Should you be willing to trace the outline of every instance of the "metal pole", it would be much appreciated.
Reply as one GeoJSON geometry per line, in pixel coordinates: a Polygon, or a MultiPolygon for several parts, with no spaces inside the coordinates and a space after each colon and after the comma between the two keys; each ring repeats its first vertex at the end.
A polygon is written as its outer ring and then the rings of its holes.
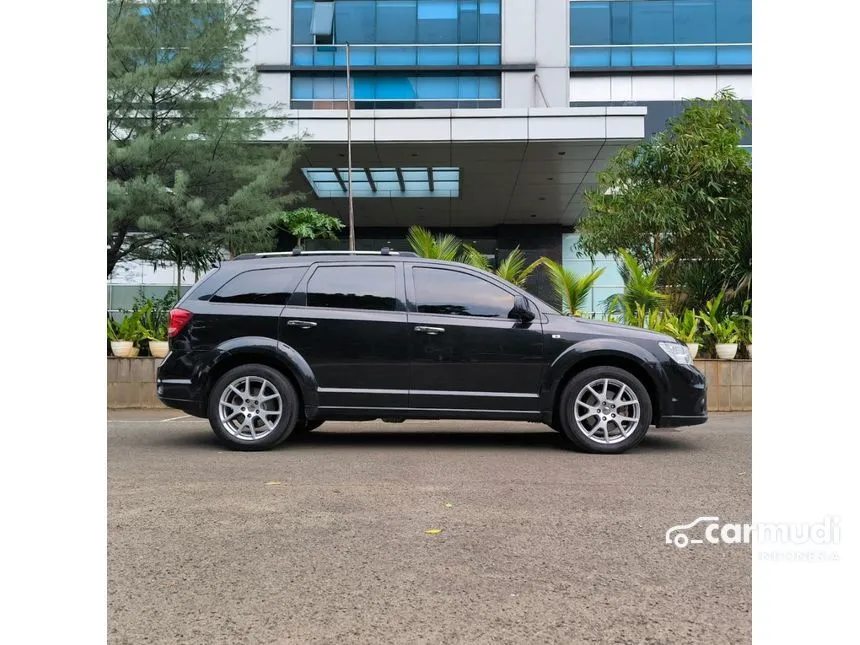
{"type": "Polygon", "coordinates": [[[347,135],[348,157],[348,201],[349,223],[349,250],[354,252],[356,250],[355,245],[354,213],[353,204],[352,163],[351,117],[351,77],[350,54],[350,45],[346,42],[346,68],[347,90],[347,135]]]}

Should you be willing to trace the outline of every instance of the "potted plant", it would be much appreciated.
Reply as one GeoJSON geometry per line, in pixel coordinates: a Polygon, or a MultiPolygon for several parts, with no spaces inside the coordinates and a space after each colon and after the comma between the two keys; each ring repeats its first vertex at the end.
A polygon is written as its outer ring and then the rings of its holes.
{"type": "Polygon", "coordinates": [[[150,354],[156,358],[164,358],[167,354],[169,350],[169,344],[167,340],[167,328],[163,324],[159,324],[153,329],[148,330],[147,340],[150,354]]]}
{"type": "Polygon", "coordinates": [[[116,323],[109,315],[107,325],[107,330],[112,352],[116,357],[125,358],[136,356],[139,350],[134,343],[140,339],[140,323],[137,315],[133,314],[128,316],[122,322],[116,323]]]}
{"type": "Polygon", "coordinates": [[[150,356],[157,358],[164,358],[169,350],[167,338],[167,324],[165,313],[162,308],[158,307],[156,301],[149,299],[144,299],[140,305],[134,310],[140,322],[141,341],[146,340],[150,356]]]}
{"type": "Polygon", "coordinates": [[[724,360],[729,360],[734,359],[737,353],[739,337],[736,322],[730,319],[726,319],[713,324],[705,323],[708,328],[706,332],[713,337],[715,344],[715,348],[718,358],[724,360]]]}
{"type": "Polygon", "coordinates": [[[746,300],[743,305],[742,314],[736,318],[736,322],[739,334],[739,339],[743,344],[750,359],[752,358],[752,317],[748,314],[751,304],[751,300],[746,300]]]}
{"type": "Polygon", "coordinates": [[[699,348],[699,318],[693,309],[686,309],[681,317],[675,317],[667,323],[666,330],[674,337],[681,342],[685,343],[689,351],[692,358],[696,358],[699,348]]]}
{"type": "Polygon", "coordinates": [[[739,335],[736,320],[721,313],[721,304],[725,293],[721,292],[717,297],[707,302],[704,313],[699,315],[700,320],[704,323],[706,329],[705,333],[713,339],[718,359],[729,360],[734,358],[737,352],[739,335]]]}
{"type": "Polygon", "coordinates": [[[129,357],[131,353],[133,345],[132,341],[123,339],[120,334],[118,324],[108,315],[107,324],[107,335],[110,342],[111,352],[115,357],[124,358],[129,357]]]}

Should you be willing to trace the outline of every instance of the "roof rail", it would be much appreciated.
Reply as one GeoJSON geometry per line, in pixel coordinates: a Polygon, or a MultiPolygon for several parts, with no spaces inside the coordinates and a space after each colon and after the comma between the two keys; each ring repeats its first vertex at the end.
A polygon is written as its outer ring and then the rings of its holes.
{"type": "Polygon", "coordinates": [[[306,251],[296,248],[291,251],[248,253],[239,255],[234,258],[235,260],[274,257],[307,256],[344,255],[348,256],[353,255],[376,256],[385,255],[411,257],[418,257],[416,253],[412,252],[403,252],[391,251],[387,246],[379,251],[306,251]]]}

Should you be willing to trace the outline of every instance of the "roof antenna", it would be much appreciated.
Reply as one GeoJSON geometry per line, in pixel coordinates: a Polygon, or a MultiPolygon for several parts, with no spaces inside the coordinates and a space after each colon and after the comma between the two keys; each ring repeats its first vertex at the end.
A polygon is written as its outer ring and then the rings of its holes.
{"type": "Polygon", "coordinates": [[[292,251],[292,255],[295,256],[301,255],[302,251],[301,247],[300,246],[296,246],[292,251]]]}
{"type": "Polygon", "coordinates": [[[389,255],[390,253],[390,248],[386,246],[387,247],[382,247],[381,251],[381,255],[389,255]]]}

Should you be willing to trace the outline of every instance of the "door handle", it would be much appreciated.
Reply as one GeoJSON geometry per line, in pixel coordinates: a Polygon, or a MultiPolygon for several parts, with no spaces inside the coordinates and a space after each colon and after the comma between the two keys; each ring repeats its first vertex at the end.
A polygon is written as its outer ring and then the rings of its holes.
{"type": "Polygon", "coordinates": [[[307,329],[312,328],[317,326],[317,323],[309,321],[299,320],[290,320],[285,323],[289,326],[299,327],[303,329],[307,329]]]}
{"type": "Polygon", "coordinates": [[[445,332],[445,329],[441,327],[425,326],[417,326],[414,328],[416,332],[423,333],[430,335],[437,335],[445,332]]]}

